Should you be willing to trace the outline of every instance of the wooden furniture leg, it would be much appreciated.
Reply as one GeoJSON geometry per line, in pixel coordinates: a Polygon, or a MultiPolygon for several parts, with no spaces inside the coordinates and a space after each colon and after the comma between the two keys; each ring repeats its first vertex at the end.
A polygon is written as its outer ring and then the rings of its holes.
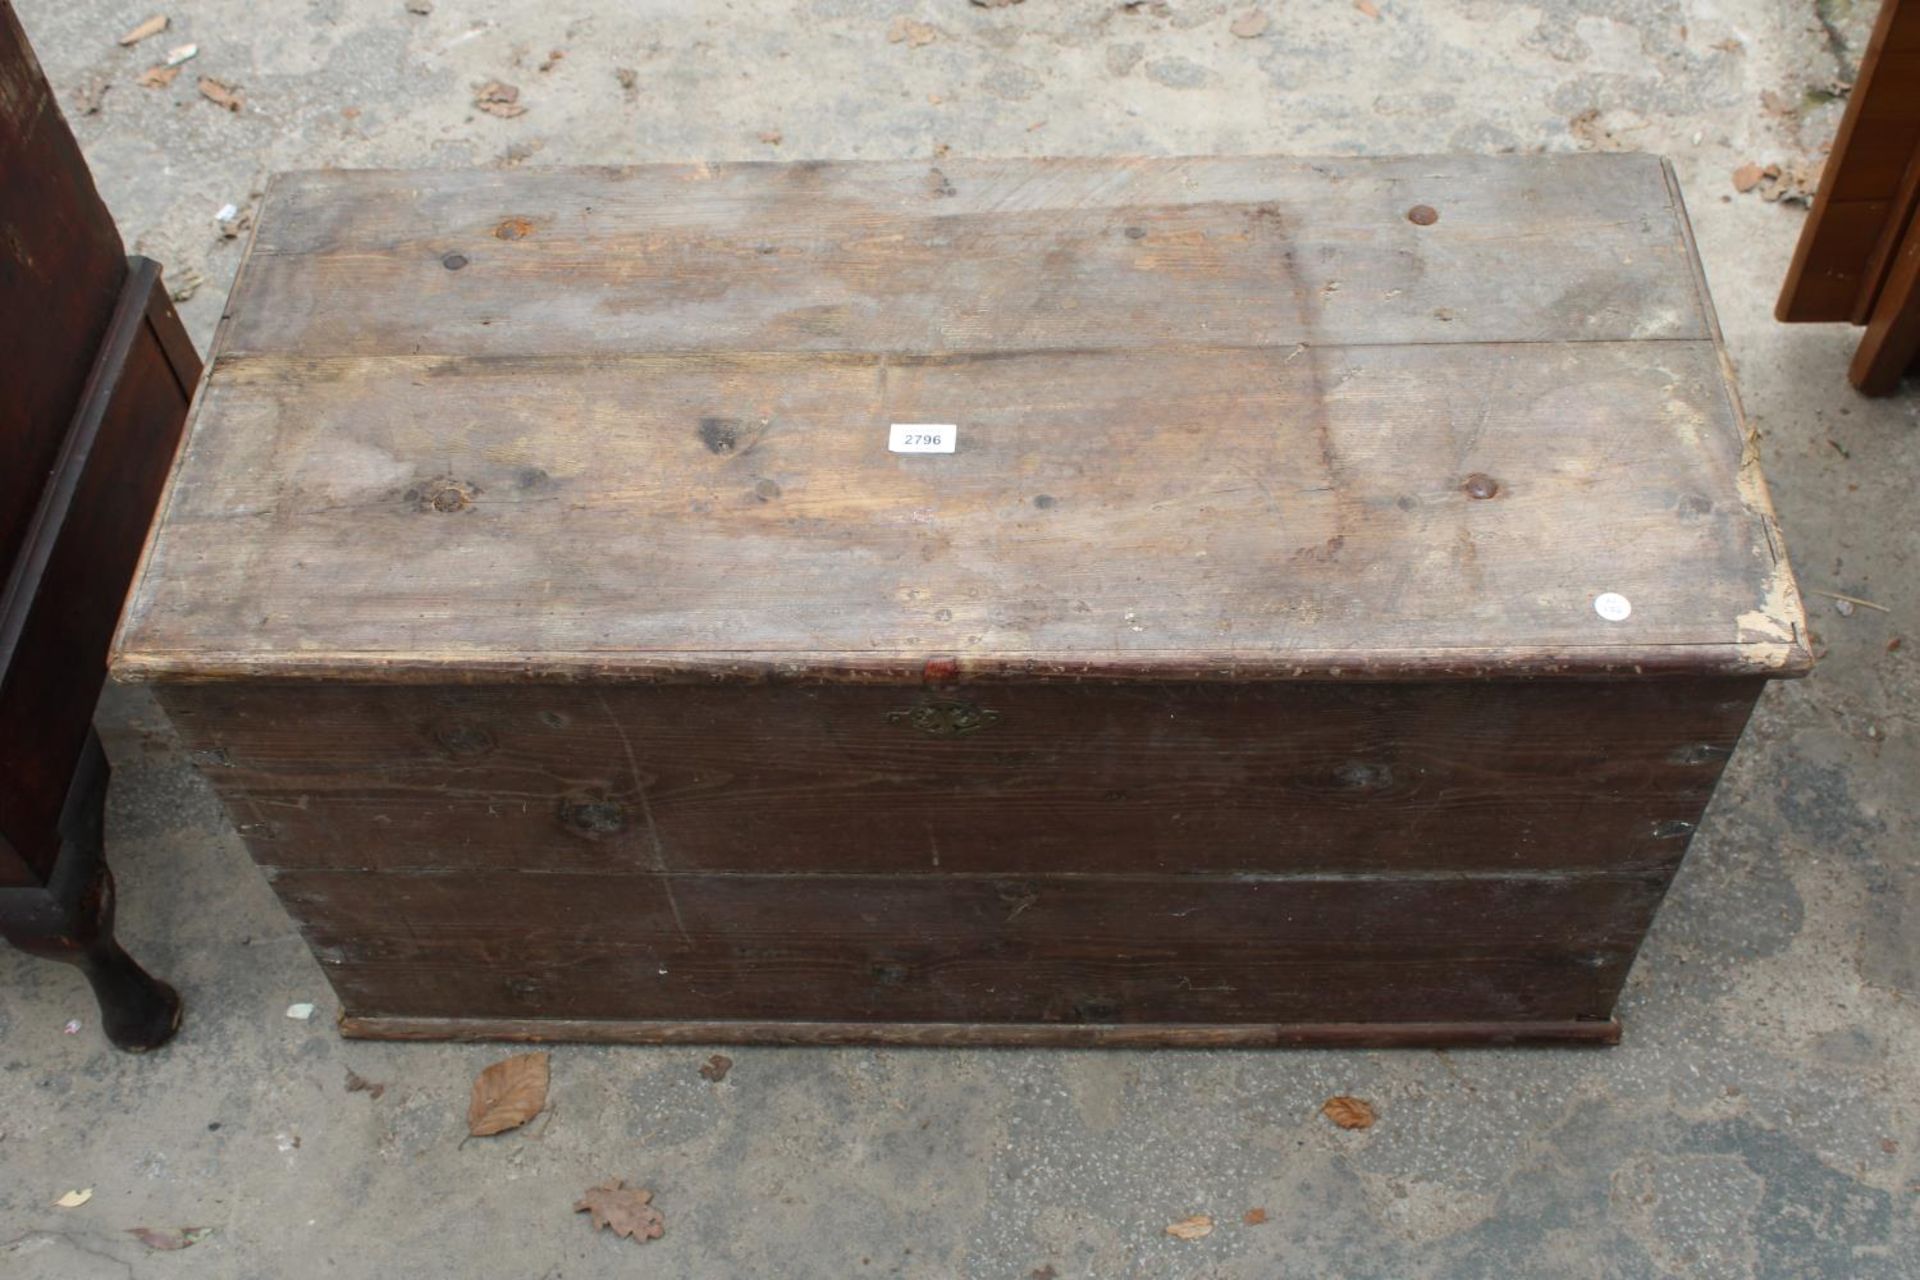
{"type": "Polygon", "coordinates": [[[102,859],[102,819],[109,768],[90,723],[105,675],[106,650],[177,443],[200,364],[153,261],[128,255],[9,1],[0,2],[0,347],[6,362],[0,402],[0,935],[31,953],[77,965],[99,997],[106,1034],[120,1047],[140,1051],[164,1042],[179,1023],[180,1003],[172,989],[148,976],[113,940],[113,881],[102,859]]]}
{"type": "Polygon", "coordinates": [[[1862,324],[1880,289],[1891,247],[1899,242],[1912,209],[1912,191],[1907,180],[1920,145],[1920,0],[1884,0],[1776,307],[1776,318],[1784,323],[1849,321],[1862,324]]]}
{"type": "Polygon", "coordinates": [[[1850,366],[1849,379],[1862,394],[1873,396],[1892,394],[1920,351],[1920,219],[1908,225],[1867,321],[1866,332],[1850,366]]]}
{"type": "Polygon", "coordinates": [[[1783,322],[1829,322],[1845,320],[1868,327],[1850,370],[1850,381],[1865,395],[1892,393],[1920,347],[1920,300],[1914,292],[1920,266],[1916,259],[1915,224],[1920,215],[1920,0],[1884,0],[1819,188],[1776,307],[1776,318],[1783,322]]]}
{"type": "Polygon", "coordinates": [[[60,821],[60,852],[46,886],[0,889],[0,937],[29,954],[77,966],[91,985],[100,1009],[102,1027],[109,1040],[121,1049],[138,1052],[158,1047],[170,1039],[180,1025],[182,1005],[173,987],[152,977],[126,953],[114,937],[115,907],[114,879],[103,857],[104,809],[110,770],[96,733],[90,734],[60,821]]]}

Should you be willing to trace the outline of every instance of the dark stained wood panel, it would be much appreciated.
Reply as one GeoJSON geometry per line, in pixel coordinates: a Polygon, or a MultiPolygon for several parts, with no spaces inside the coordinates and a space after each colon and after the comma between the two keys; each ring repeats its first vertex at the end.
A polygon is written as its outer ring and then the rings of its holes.
{"type": "Polygon", "coordinates": [[[60,818],[106,673],[109,644],[182,428],[197,362],[174,313],[155,262],[136,257],[100,348],[79,362],[89,367],[82,404],[63,440],[51,478],[39,496],[22,550],[0,580],[0,756],[6,803],[0,807],[0,834],[40,876],[49,872],[61,847],[60,818]]]}
{"type": "Polygon", "coordinates": [[[89,373],[92,354],[105,333],[128,270],[120,238],[11,5],[0,2],[0,352],[4,361],[4,391],[0,393],[0,581],[23,545],[42,490],[50,478],[89,373]]]}
{"type": "Polygon", "coordinates": [[[520,1017],[467,1018],[436,1016],[343,1015],[338,1023],[343,1036],[368,1039],[519,1042],[588,1041],[622,1044],[677,1045],[771,1044],[824,1046],[875,1045],[910,1047],[997,1046],[1154,1049],[1421,1048],[1528,1045],[1610,1045],[1618,1042],[1621,1028],[1616,1019],[1363,1022],[1206,1023],[1061,1023],[867,1022],[706,1018],[675,1021],[520,1017]]]}
{"type": "Polygon", "coordinates": [[[1758,680],[1584,684],[1048,686],[913,691],[884,688],[491,686],[366,688],[238,683],[166,685],[158,692],[170,718],[222,795],[259,863],[270,867],[466,871],[970,874],[1618,871],[1670,872],[1745,724],[1758,680]],[[941,739],[914,730],[903,711],[953,702],[985,708],[993,724],[971,735],[941,739]]]}
{"type": "Polygon", "coordinates": [[[1606,1019],[1659,895],[1660,883],[1628,878],[1399,880],[1393,878],[1122,881],[1104,878],[577,876],[500,872],[393,874],[317,870],[277,872],[274,882],[353,1016],[432,1016],[455,1008],[468,1018],[633,1019],[812,1019],[829,1007],[840,1020],[1006,1022],[1362,1022],[1606,1019]]]}

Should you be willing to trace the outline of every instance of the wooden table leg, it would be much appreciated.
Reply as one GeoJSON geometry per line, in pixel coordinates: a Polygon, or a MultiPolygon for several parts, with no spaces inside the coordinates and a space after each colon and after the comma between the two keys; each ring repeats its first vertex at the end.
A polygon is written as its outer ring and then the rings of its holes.
{"type": "Polygon", "coordinates": [[[1889,395],[1897,389],[1903,375],[1920,353],[1920,218],[1907,226],[1867,323],[1866,332],[1848,372],[1854,387],[1867,396],[1889,395]]]}
{"type": "Polygon", "coordinates": [[[86,976],[98,1002],[103,1030],[113,1045],[139,1053],[165,1044],[180,1026],[182,1005],[173,987],[152,977],[124,951],[114,937],[114,882],[103,856],[104,810],[109,768],[97,736],[90,734],[61,818],[61,851],[47,886],[0,889],[0,936],[29,954],[74,965],[86,976]]]}

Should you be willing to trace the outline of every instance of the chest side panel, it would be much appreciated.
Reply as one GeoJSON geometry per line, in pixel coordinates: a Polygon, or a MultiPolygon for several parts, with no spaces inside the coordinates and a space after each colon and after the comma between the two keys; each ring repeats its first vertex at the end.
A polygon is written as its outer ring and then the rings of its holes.
{"type": "Polygon", "coordinates": [[[765,1018],[1091,1022],[1530,1020],[1604,1017],[1758,691],[1758,680],[1478,685],[1028,686],[939,690],[801,686],[166,686],[161,698],[356,1016],[624,1019],[765,1018]],[[1334,1009],[1319,1006],[1329,988],[1356,990],[1334,1009]]]}

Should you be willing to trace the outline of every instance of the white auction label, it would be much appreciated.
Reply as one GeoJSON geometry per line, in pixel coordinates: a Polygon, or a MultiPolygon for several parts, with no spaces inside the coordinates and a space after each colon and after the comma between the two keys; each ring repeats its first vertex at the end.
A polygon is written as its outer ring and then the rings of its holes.
{"type": "Polygon", "coordinates": [[[957,424],[893,423],[890,428],[889,450],[898,453],[954,453],[957,441],[957,424]]]}
{"type": "Polygon", "coordinates": [[[1625,621],[1631,614],[1633,608],[1627,597],[1618,593],[1607,592],[1599,595],[1593,600],[1593,606],[1597,614],[1603,619],[1613,622],[1625,621]]]}

